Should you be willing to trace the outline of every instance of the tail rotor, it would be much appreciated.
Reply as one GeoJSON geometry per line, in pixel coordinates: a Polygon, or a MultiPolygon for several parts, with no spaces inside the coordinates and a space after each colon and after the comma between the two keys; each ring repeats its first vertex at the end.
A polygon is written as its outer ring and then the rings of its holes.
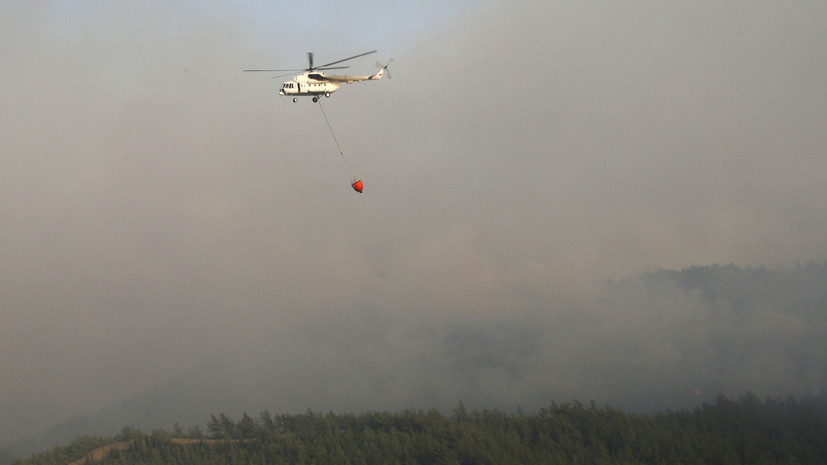
{"type": "Polygon", "coordinates": [[[389,72],[388,67],[394,60],[393,58],[390,58],[387,63],[383,64],[378,62],[376,62],[376,66],[380,68],[386,73],[389,79],[393,78],[392,77],[389,72]]]}

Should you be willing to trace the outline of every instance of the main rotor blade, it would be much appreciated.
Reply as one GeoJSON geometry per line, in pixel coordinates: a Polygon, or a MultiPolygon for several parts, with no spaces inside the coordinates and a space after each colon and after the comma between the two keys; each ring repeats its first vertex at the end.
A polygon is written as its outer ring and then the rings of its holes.
{"type": "Polygon", "coordinates": [[[378,50],[375,50],[371,51],[360,54],[347,58],[332,62],[321,66],[320,68],[327,67],[331,65],[336,64],[353,59],[367,55],[378,52],[376,51],[378,50]]]}
{"type": "Polygon", "coordinates": [[[338,66],[336,67],[324,67],[314,68],[317,70],[322,70],[339,69],[345,69],[350,67],[348,66],[338,66]]]}
{"type": "Polygon", "coordinates": [[[295,75],[296,71],[292,71],[287,73],[276,75],[277,76],[272,76],[271,79],[275,79],[280,78],[286,76],[290,76],[295,75]]]}
{"type": "Polygon", "coordinates": [[[244,69],[243,72],[301,72],[306,70],[300,69],[244,69]]]}

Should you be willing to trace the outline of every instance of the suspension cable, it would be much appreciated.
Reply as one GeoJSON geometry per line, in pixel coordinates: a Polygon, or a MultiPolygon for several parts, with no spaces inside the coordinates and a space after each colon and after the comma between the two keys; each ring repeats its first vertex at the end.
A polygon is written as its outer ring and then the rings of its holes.
{"type": "Polygon", "coordinates": [[[321,110],[323,114],[325,120],[327,124],[334,141],[340,153],[340,154],[347,164],[347,160],[346,160],[342,150],[334,133],[321,103],[321,100],[319,100],[319,107],[321,110]]]}
{"type": "Polygon", "coordinates": [[[319,107],[321,110],[337,148],[342,158],[344,163],[353,176],[353,180],[351,185],[358,193],[362,193],[363,187],[363,182],[358,178],[353,175],[353,170],[348,161],[344,155],[340,145],[337,139],[324,110],[320,100],[319,103],[319,107]]]}

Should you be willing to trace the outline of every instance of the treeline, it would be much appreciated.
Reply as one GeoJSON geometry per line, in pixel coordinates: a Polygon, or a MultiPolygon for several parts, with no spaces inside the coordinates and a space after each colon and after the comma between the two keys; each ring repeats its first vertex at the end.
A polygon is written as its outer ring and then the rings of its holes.
{"type": "Polygon", "coordinates": [[[676,283],[685,290],[699,290],[709,304],[725,302],[736,312],[748,312],[758,305],[768,305],[786,313],[822,318],[824,306],[827,301],[827,260],[821,263],[813,261],[797,265],[790,269],[781,268],[769,269],[762,266],[757,268],[739,267],[733,264],[726,265],[696,266],[677,271],[669,270],[660,270],[642,275],[640,279],[647,283],[654,284],[668,281],[676,283]]]}
{"type": "Polygon", "coordinates": [[[634,414],[577,402],[552,405],[533,414],[521,412],[510,414],[485,409],[468,412],[460,403],[449,416],[436,411],[371,412],[360,414],[308,413],[272,415],[264,410],[257,419],[245,414],[238,422],[223,414],[212,416],[205,429],[193,427],[184,432],[177,424],[172,432],[158,428],[148,435],[129,427],[111,439],[81,437],[71,444],[15,461],[12,465],[66,465],[105,443],[130,443],[127,448],[112,448],[97,463],[104,465],[232,465],[329,464],[639,464],[663,463],[678,464],[827,464],[827,393],[819,396],[797,400],[774,398],[762,402],[751,394],[732,400],[722,396],[691,411],[665,412],[652,415],[634,414]]]}
{"type": "Polygon", "coordinates": [[[33,463],[45,465],[65,465],[80,459],[93,450],[115,442],[112,438],[85,435],[77,438],[68,445],[57,445],[51,450],[35,454],[30,459],[20,460],[12,460],[12,463],[33,463]]]}

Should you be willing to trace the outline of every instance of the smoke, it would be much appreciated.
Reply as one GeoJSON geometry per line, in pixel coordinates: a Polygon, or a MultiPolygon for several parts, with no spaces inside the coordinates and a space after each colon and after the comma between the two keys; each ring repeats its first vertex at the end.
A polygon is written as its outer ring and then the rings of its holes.
{"type": "MultiPolygon", "coordinates": [[[[824,167],[825,10],[819,2],[800,1],[784,6],[705,2],[688,5],[581,3],[463,3],[428,20],[432,5],[370,8],[304,17],[258,2],[212,7],[185,1],[114,6],[40,2],[2,6],[1,127],[0,212],[2,216],[0,362],[0,435],[15,441],[59,419],[100,409],[192,372],[223,377],[242,400],[232,405],[256,411],[275,397],[273,410],[392,408],[410,406],[538,406],[555,399],[588,398],[629,408],[683,407],[718,392],[803,393],[823,388],[823,347],[813,339],[825,326],[778,310],[778,304],[757,305],[747,317],[722,310],[695,293],[666,284],[653,290],[640,283],[601,289],[596,283],[657,270],[716,263],[793,267],[796,262],[825,257],[824,167]],[[394,57],[391,80],[345,86],[323,105],[349,163],[343,164],[316,105],[277,97],[278,80],[239,72],[250,67],[303,67],[308,50],[322,63],[376,48],[379,62],[394,57]],[[355,174],[366,182],[360,197],[348,185],[355,174]]],[[[356,74],[373,72],[372,57],[351,63],[356,74]]]]}

